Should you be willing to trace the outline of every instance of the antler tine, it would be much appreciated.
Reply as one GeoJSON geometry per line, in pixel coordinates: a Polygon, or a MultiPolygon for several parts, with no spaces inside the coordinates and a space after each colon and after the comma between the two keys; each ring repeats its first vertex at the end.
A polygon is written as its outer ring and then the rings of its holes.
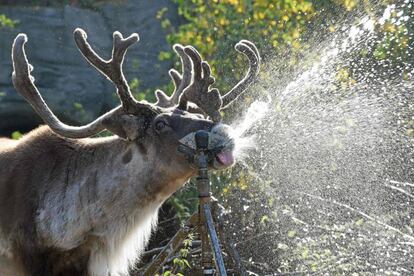
{"type": "Polygon", "coordinates": [[[170,69],[169,71],[169,75],[172,80],[173,80],[174,86],[174,93],[178,91],[177,90],[179,87],[182,81],[182,77],[180,73],[176,70],[174,69],[170,69]]]}
{"type": "Polygon", "coordinates": [[[197,50],[191,46],[186,46],[184,49],[184,53],[191,59],[193,72],[192,73],[192,82],[184,91],[180,97],[178,108],[185,110],[187,109],[188,102],[193,102],[206,114],[214,121],[220,121],[221,117],[220,110],[225,108],[247,89],[247,88],[256,78],[259,72],[260,60],[260,55],[258,50],[254,44],[247,40],[242,40],[234,46],[237,51],[242,53],[249,59],[249,69],[245,77],[225,95],[221,98],[219,91],[215,88],[210,89],[210,87],[215,81],[214,77],[211,76],[211,69],[209,65],[206,61],[203,61],[197,50]]]}
{"type": "Polygon", "coordinates": [[[128,48],[139,40],[138,34],[135,33],[124,39],[121,33],[117,32],[114,32],[113,37],[113,46],[111,60],[103,60],[91,47],[87,40],[87,35],[85,31],[79,28],[74,31],[74,36],[76,44],[83,56],[87,59],[89,63],[113,82],[117,89],[117,93],[121,101],[123,107],[128,113],[132,114],[136,113],[136,110],[148,106],[147,104],[138,102],[133,97],[128,84],[123,73],[122,68],[123,61],[128,48]]]}
{"type": "Polygon", "coordinates": [[[255,80],[259,72],[260,66],[260,62],[261,60],[259,52],[255,45],[251,42],[247,40],[242,40],[236,44],[235,49],[239,52],[244,54],[248,58],[249,62],[249,69],[245,77],[237,84],[227,93],[222,97],[223,102],[222,109],[224,109],[247,89],[255,80]]]}
{"type": "Polygon", "coordinates": [[[19,34],[15,39],[12,48],[12,54],[13,70],[12,77],[13,83],[16,89],[32,106],[39,115],[56,133],[69,138],[84,138],[96,134],[105,129],[104,125],[104,121],[112,116],[120,110],[121,106],[114,109],[103,115],[94,121],[84,126],[77,127],[64,124],[57,118],[47,105],[40,94],[34,83],[34,79],[30,73],[33,68],[28,62],[24,47],[24,46],[28,39],[25,34],[19,34]]]}
{"type": "Polygon", "coordinates": [[[261,58],[258,50],[254,43],[250,42],[252,41],[246,40],[242,40],[238,42],[241,43],[245,44],[251,48],[251,50],[253,50],[259,63],[261,62],[261,58]]]}
{"type": "Polygon", "coordinates": [[[188,55],[192,62],[193,68],[192,83],[185,89],[180,98],[179,103],[179,108],[185,110],[187,106],[188,101],[195,103],[201,110],[209,116],[212,120],[217,122],[221,120],[221,115],[219,111],[222,104],[222,102],[219,91],[215,88],[211,89],[209,88],[215,81],[214,77],[211,76],[211,69],[207,62],[203,61],[200,55],[196,49],[190,46],[184,47],[184,52],[188,55]]]}
{"type": "Polygon", "coordinates": [[[182,67],[182,76],[174,69],[169,70],[169,74],[174,84],[174,91],[169,98],[163,91],[159,90],[155,92],[158,100],[156,105],[162,107],[170,107],[175,106],[178,102],[181,95],[183,91],[191,82],[191,70],[192,66],[191,61],[188,56],[184,52],[184,47],[178,43],[173,46],[174,51],[179,55],[181,61],[182,67]]]}
{"type": "MultiPolygon", "coordinates": [[[[174,49],[176,52],[180,57],[182,65],[182,76],[181,81],[175,92],[173,93],[172,98],[173,102],[178,105],[179,99],[185,88],[189,85],[190,85],[192,77],[192,71],[191,73],[192,66],[191,61],[184,51],[185,48],[181,45],[180,44],[176,44],[175,46],[174,44],[174,49]]],[[[174,70],[172,73],[177,71],[174,70]]]]}
{"type": "Polygon", "coordinates": [[[177,91],[177,89],[180,85],[182,78],[182,77],[175,69],[171,69],[170,68],[169,73],[170,76],[173,81],[174,87],[174,91],[172,95],[170,97],[166,95],[166,93],[159,89],[156,90],[155,93],[157,100],[158,101],[154,104],[157,106],[166,108],[168,107],[172,107],[177,103],[174,103],[173,98],[177,91]]]}
{"type": "Polygon", "coordinates": [[[187,46],[184,48],[184,52],[189,56],[192,61],[193,69],[193,79],[194,81],[201,80],[202,78],[202,68],[201,64],[202,62],[202,58],[198,51],[192,46],[187,46]]]}

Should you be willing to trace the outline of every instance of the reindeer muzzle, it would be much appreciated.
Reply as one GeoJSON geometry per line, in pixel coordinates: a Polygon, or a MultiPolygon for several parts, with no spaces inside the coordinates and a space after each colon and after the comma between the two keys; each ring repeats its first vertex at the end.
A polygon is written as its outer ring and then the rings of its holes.
{"type": "Polygon", "coordinates": [[[201,150],[208,156],[208,161],[210,166],[216,169],[220,169],[228,167],[234,164],[235,161],[233,153],[234,145],[234,139],[230,135],[230,127],[222,124],[219,124],[213,128],[211,132],[203,131],[199,131],[190,133],[178,141],[181,143],[177,150],[186,155],[191,163],[193,163],[198,152],[201,150]],[[200,147],[200,133],[203,132],[205,137],[201,138],[206,141],[204,141],[205,146],[200,147]]]}

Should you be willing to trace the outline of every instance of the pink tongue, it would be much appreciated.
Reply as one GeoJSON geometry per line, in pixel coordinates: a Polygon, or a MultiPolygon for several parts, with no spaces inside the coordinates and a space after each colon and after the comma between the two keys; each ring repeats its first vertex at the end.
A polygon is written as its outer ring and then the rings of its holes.
{"type": "Polygon", "coordinates": [[[226,166],[229,166],[233,164],[234,162],[234,157],[231,151],[224,151],[226,152],[222,152],[219,154],[217,156],[220,162],[221,163],[226,166]]]}

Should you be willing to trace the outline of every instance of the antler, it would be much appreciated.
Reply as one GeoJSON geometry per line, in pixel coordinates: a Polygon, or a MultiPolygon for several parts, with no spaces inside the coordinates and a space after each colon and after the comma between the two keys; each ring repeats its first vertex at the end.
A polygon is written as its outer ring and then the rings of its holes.
{"type": "Polygon", "coordinates": [[[87,60],[114,83],[117,88],[117,92],[121,100],[122,104],[96,119],[96,120],[86,125],[77,127],[64,124],[58,119],[46,104],[34,83],[34,77],[29,73],[34,69],[28,62],[24,47],[28,37],[24,34],[19,34],[14,41],[12,49],[13,72],[12,77],[13,82],[16,89],[32,106],[39,115],[56,133],[69,138],[83,138],[91,136],[98,133],[107,128],[107,124],[111,122],[113,119],[126,113],[133,114],[140,112],[148,112],[155,111],[151,105],[138,102],[132,96],[130,89],[122,71],[122,65],[124,57],[128,47],[138,41],[138,35],[134,34],[124,40],[119,32],[114,32],[114,38],[112,56],[111,60],[107,61],[100,58],[92,49],[86,40],[86,33],[80,29],[76,29],[74,33],[75,39],[79,49],[87,60]]]}
{"type": "Polygon", "coordinates": [[[192,82],[183,92],[179,100],[179,108],[184,110],[187,109],[188,101],[193,102],[209,116],[214,121],[220,121],[221,117],[220,110],[226,108],[254,82],[259,72],[260,60],[260,56],[256,46],[251,42],[246,40],[242,40],[234,46],[237,51],[242,53],[248,58],[250,67],[245,77],[228,92],[224,96],[220,96],[219,91],[215,88],[210,89],[210,87],[215,81],[214,77],[211,76],[211,69],[207,62],[202,60],[201,56],[196,49],[190,46],[185,47],[184,50],[185,54],[189,56],[192,62],[193,70],[192,82]]]}
{"type": "Polygon", "coordinates": [[[179,104],[178,108],[185,110],[189,101],[194,103],[208,115],[214,121],[220,121],[221,119],[220,110],[222,103],[219,91],[216,88],[210,89],[210,87],[215,81],[214,77],[211,76],[211,69],[207,62],[202,61],[201,57],[197,50],[191,46],[185,46],[184,52],[189,56],[192,61],[193,67],[193,76],[192,82],[184,91],[179,100],[179,104]]]}
{"type": "Polygon", "coordinates": [[[247,40],[242,40],[235,45],[235,49],[239,52],[244,54],[248,58],[249,62],[249,69],[247,73],[243,79],[238,83],[227,93],[222,97],[223,102],[222,109],[224,109],[227,107],[243,93],[256,79],[259,73],[261,60],[259,52],[256,46],[251,42],[247,40]]]}
{"type": "Polygon", "coordinates": [[[182,67],[182,77],[176,70],[172,69],[168,72],[174,84],[174,91],[169,98],[164,92],[160,90],[156,90],[157,101],[156,105],[162,107],[172,107],[178,104],[178,101],[183,91],[191,82],[191,73],[192,66],[191,61],[188,56],[184,52],[184,47],[178,43],[173,46],[174,51],[179,55],[181,61],[182,67]]]}
{"type": "Polygon", "coordinates": [[[138,102],[133,97],[128,84],[123,73],[122,68],[123,60],[128,48],[139,40],[138,34],[134,33],[127,38],[124,39],[121,33],[117,32],[113,32],[113,43],[112,56],[110,60],[104,60],[95,52],[87,41],[87,34],[82,29],[78,28],[74,32],[74,37],[78,48],[82,54],[88,61],[94,67],[103,74],[116,86],[118,95],[125,111],[130,114],[135,114],[137,110],[145,110],[148,108],[148,104],[138,102]]]}

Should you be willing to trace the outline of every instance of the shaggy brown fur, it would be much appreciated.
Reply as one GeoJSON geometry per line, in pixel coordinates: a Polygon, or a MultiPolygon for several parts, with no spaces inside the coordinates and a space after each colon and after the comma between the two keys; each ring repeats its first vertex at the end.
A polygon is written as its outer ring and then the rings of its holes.
{"type": "Polygon", "coordinates": [[[158,120],[165,121],[168,125],[161,132],[152,127],[148,131],[145,139],[138,141],[127,141],[116,137],[102,138],[70,139],[59,136],[46,127],[40,127],[17,141],[0,139],[0,219],[1,244],[5,253],[12,256],[33,275],[86,275],[91,250],[108,242],[108,237],[113,231],[108,225],[120,228],[124,220],[140,211],[144,212],[147,205],[157,204],[154,210],[194,174],[194,170],[182,155],[177,150],[178,140],[187,134],[200,129],[211,130],[215,124],[197,116],[180,111],[159,116],[158,120]],[[69,208],[73,208],[73,214],[65,211],[69,208]],[[55,215],[62,216],[56,219],[55,215]]]}
{"type": "Polygon", "coordinates": [[[136,262],[144,249],[157,219],[157,213],[161,204],[196,173],[183,154],[177,151],[181,139],[191,137],[198,130],[210,131],[210,147],[223,147],[211,167],[217,169],[231,166],[234,161],[232,154],[234,142],[229,133],[229,127],[221,124],[221,109],[227,106],[245,90],[257,76],[260,60],[259,53],[252,42],[241,40],[235,48],[249,59],[250,68],[246,76],[222,98],[217,89],[209,88],[214,82],[209,66],[192,46],[175,45],[174,49],[181,58],[183,65],[183,76],[174,70],[169,71],[176,88],[171,97],[158,90],[156,94],[158,101],[155,105],[134,100],[122,70],[123,60],[128,48],[139,40],[137,33],[125,38],[118,32],[114,33],[111,60],[103,60],[91,47],[83,30],[75,29],[74,36],[78,48],[87,61],[103,74],[115,85],[122,104],[88,124],[78,127],[66,125],[57,118],[44,101],[34,82],[24,48],[27,38],[26,34],[18,34],[12,46],[13,73],[12,77],[15,88],[32,106],[48,126],[38,128],[17,141],[0,138],[0,253],[8,257],[27,275],[71,275],[112,276],[128,274],[128,268],[136,262]],[[116,136],[104,138],[87,138],[107,129],[116,136]],[[195,103],[198,107],[189,107],[188,101],[195,103]],[[203,114],[208,115],[212,120],[205,119],[203,114]]]}

